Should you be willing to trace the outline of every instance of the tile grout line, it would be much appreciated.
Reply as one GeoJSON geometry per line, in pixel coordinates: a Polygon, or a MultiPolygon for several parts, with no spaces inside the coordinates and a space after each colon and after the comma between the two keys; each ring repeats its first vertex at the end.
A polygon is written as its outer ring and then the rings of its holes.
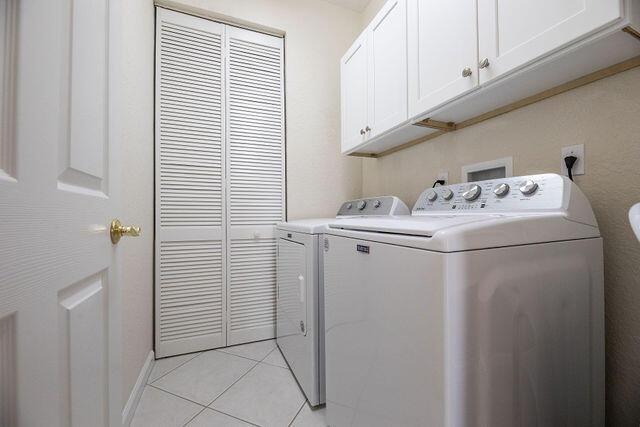
{"type": "Polygon", "coordinates": [[[200,403],[194,401],[185,397],[163,389],[153,385],[154,384],[146,384],[150,387],[156,388],[155,389],[171,395],[187,401],[196,404],[201,407],[206,408],[206,406],[200,403]]]}
{"type": "Polygon", "coordinates": [[[239,420],[252,426],[258,427],[262,427],[259,425],[244,419],[238,417],[227,413],[220,410],[208,407],[204,409],[206,409],[226,415],[235,419],[239,420]]]}
{"type": "MultiPolygon", "coordinates": [[[[215,349],[213,350],[208,350],[210,351],[214,351],[228,355],[238,357],[255,362],[261,362],[264,358],[260,360],[253,359],[248,357],[235,354],[226,352],[219,349],[215,349]]],[[[269,353],[270,354],[269,352],[267,355],[267,357],[269,353]]]]}
{"type": "Polygon", "coordinates": [[[197,353],[192,357],[177,366],[170,370],[165,373],[159,377],[150,382],[146,384],[151,384],[159,380],[180,367],[193,360],[202,354],[204,354],[201,352],[197,353]]]}
{"type": "MultiPolygon", "coordinates": [[[[271,354],[277,350],[281,353],[278,347],[276,345],[276,348],[275,348],[263,358],[260,362],[261,363],[271,366],[277,367],[288,370],[288,371],[292,372],[290,368],[287,366],[282,366],[267,362],[265,362],[265,359],[271,355],[271,354]]],[[[282,357],[284,358],[285,357],[281,354],[281,357],[282,357]]]]}
{"type": "Polygon", "coordinates": [[[293,418],[288,425],[288,427],[291,427],[293,423],[294,423],[296,419],[299,415],[306,404],[307,402],[305,398],[301,406],[293,418]]]}
{"type": "Polygon", "coordinates": [[[268,362],[258,362],[261,364],[273,367],[275,367],[283,369],[290,371],[290,369],[289,368],[278,365],[273,364],[268,362]]]}
{"type": "MultiPolygon", "coordinates": [[[[219,412],[242,421],[254,426],[260,427],[260,426],[249,421],[227,413],[211,407],[209,406],[211,405],[224,394],[232,387],[243,378],[257,366],[261,363],[257,361],[251,368],[230,385],[222,392],[214,398],[214,400],[205,407],[218,412],[219,412]]],[[[253,360],[252,358],[248,360],[253,360]]]]}
{"type": "Polygon", "coordinates": [[[183,423],[182,427],[185,427],[190,423],[203,412],[206,410],[206,407],[204,407],[192,417],[184,424],[183,423]]]}
{"type": "MultiPolygon", "coordinates": [[[[254,365],[230,385],[223,391],[214,398],[206,407],[210,407],[210,405],[211,405],[225,393],[239,381],[243,378],[257,366],[261,363],[259,362],[254,361],[255,363],[254,365]]],[[[252,361],[254,360],[250,359],[248,359],[252,361]]]]}

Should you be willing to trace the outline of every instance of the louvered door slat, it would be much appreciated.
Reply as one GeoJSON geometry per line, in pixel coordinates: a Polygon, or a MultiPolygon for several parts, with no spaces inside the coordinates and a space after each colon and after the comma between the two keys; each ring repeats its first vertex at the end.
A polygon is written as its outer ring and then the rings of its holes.
{"type": "Polygon", "coordinates": [[[284,220],[284,130],[283,87],[283,48],[282,39],[236,28],[228,28],[226,45],[228,54],[227,79],[228,96],[227,103],[228,239],[229,243],[227,316],[228,320],[228,345],[270,338],[275,335],[276,242],[273,225],[284,220]]]}
{"type": "Polygon", "coordinates": [[[224,175],[226,166],[224,156],[225,121],[224,26],[207,20],[159,9],[157,24],[156,69],[156,353],[159,357],[225,346],[226,290],[225,186],[224,175]]]}

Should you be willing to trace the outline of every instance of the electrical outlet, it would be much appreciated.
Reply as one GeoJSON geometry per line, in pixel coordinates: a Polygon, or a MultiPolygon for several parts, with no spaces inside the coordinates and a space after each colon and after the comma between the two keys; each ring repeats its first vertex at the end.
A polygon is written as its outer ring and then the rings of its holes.
{"type": "Polygon", "coordinates": [[[445,185],[449,184],[449,176],[448,171],[440,171],[437,177],[437,180],[443,180],[445,181],[445,185]]]}
{"type": "Polygon", "coordinates": [[[573,166],[572,171],[573,176],[585,174],[585,163],[584,144],[580,144],[571,146],[563,147],[561,151],[561,174],[568,177],[568,173],[564,159],[568,156],[574,156],[578,159],[573,166]]]}

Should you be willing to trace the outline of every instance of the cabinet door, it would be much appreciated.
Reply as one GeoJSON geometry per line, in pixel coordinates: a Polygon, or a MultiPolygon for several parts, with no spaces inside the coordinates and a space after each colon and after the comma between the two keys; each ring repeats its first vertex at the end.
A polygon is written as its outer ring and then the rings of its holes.
{"type": "Polygon", "coordinates": [[[488,59],[490,65],[480,70],[480,80],[481,84],[519,67],[523,66],[540,57],[573,42],[622,16],[621,1],[617,0],[501,0],[478,0],[479,26],[479,56],[481,60],[488,59]]]}
{"type": "Polygon", "coordinates": [[[367,123],[367,42],[365,33],[355,42],[342,59],[341,64],[341,94],[342,136],[342,153],[346,152],[363,142],[365,138],[364,130],[367,123]]]}
{"type": "Polygon", "coordinates": [[[477,17],[475,0],[449,0],[445,6],[438,0],[408,0],[408,86],[409,116],[416,116],[476,87],[478,83],[477,62],[477,17]],[[466,68],[471,74],[465,73],[466,68]]]}
{"type": "Polygon", "coordinates": [[[376,136],[404,122],[407,118],[407,27],[406,0],[388,1],[369,26],[368,35],[368,118],[366,130],[368,138],[376,136]]]}

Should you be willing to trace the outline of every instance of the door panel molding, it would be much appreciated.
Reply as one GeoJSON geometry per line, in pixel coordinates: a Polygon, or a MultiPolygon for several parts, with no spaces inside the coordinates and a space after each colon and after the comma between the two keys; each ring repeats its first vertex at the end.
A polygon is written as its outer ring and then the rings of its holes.
{"type": "Polygon", "coordinates": [[[62,94],[63,102],[61,121],[62,134],[60,140],[58,158],[59,166],[58,189],[88,195],[107,197],[108,193],[108,99],[107,95],[109,70],[108,56],[109,40],[109,27],[108,0],[70,1],[68,44],[61,49],[66,50],[62,80],[63,90],[62,94]]]}
{"type": "Polygon", "coordinates": [[[15,97],[16,75],[16,59],[18,49],[17,38],[18,12],[17,14],[18,0],[6,0],[0,3],[0,59],[2,63],[0,70],[0,84],[3,88],[0,92],[0,180],[15,181],[16,175],[15,142],[15,111],[16,101],[15,97]]]}

